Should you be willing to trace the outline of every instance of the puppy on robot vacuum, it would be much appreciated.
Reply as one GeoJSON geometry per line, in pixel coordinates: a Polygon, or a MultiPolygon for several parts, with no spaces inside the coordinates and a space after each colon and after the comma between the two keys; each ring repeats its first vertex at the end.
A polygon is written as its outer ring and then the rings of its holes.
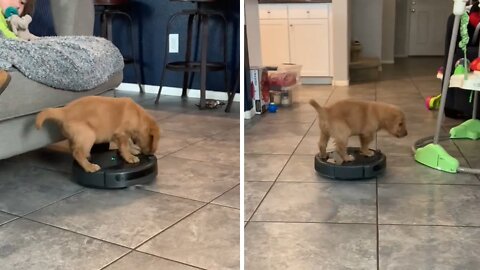
{"type": "Polygon", "coordinates": [[[81,98],[71,102],[62,108],[48,108],[39,113],[36,118],[36,127],[40,130],[45,120],[51,120],[59,124],[65,137],[68,139],[71,151],[74,158],[83,169],[88,172],[95,172],[101,169],[99,165],[89,162],[90,152],[93,145],[97,143],[102,143],[113,142],[118,146],[120,154],[127,163],[138,163],[139,159],[136,155],[140,152],[144,154],[152,154],[156,151],[160,134],[159,128],[153,117],[147,113],[144,109],[129,98],[117,98],[94,96],[90,96],[81,98]]]}
{"type": "Polygon", "coordinates": [[[355,136],[359,136],[361,145],[361,154],[367,156],[371,156],[375,153],[369,149],[369,144],[373,141],[375,134],[378,130],[385,130],[392,135],[398,138],[407,136],[407,131],[405,115],[398,107],[393,105],[379,102],[367,101],[361,101],[348,99],[337,102],[327,107],[321,107],[313,98],[309,103],[314,107],[318,114],[318,121],[320,129],[319,151],[322,158],[328,158],[326,148],[330,138],[335,139],[336,151],[343,161],[341,163],[355,160],[347,152],[347,145],[349,137],[355,136]]]}

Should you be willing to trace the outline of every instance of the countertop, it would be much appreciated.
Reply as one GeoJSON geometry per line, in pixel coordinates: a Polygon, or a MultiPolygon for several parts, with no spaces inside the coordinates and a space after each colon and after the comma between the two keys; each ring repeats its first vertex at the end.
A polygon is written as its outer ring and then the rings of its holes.
{"type": "Polygon", "coordinates": [[[261,4],[270,3],[268,4],[277,3],[332,3],[332,0],[259,0],[258,2],[261,4]]]}

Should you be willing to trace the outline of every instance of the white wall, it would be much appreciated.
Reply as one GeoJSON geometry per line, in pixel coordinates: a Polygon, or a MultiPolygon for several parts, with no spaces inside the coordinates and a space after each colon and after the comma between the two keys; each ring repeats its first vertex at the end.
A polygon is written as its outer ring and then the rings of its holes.
{"type": "Polygon", "coordinates": [[[351,0],[352,20],[352,40],[359,40],[362,44],[363,48],[362,52],[362,56],[367,57],[376,57],[381,59],[382,55],[382,29],[383,7],[383,0],[351,0]]]}
{"type": "MultiPolygon", "coordinates": [[[[349,0],[332,0],[333,45],[333,83],[337,85],[349,85],[349,60],[350,44],[349,42],[350,38],[349,15],[349,0]]],[[[359,0],[353,0],[354,2],[359,0]]]]}
{"type": "Polygon", "coordinates": [[[261,46],[260,41],[259,13],[258,8],[258,0],[245,0],[245,23],[247,28],[249,57],[249,62],[250,66],[261,66],[262,64],[261,46]]]}
{"type": "Polygon", "coordinates": [[[396,4],[396,0],[383,0],[383,6],[382,39],[382,57],[381,59],[383,63],[394,63],[395,39],[395,26],[396,4]]]}
{"type": "Polygon", "coordinates": [[[407,26],[407,20],[408,16],[407,9],[407,0],[396,0],[395,25],[396,23],[395,34],[395,44],[394,53],[396,57],[408,57],[407,44],[406,42],[407,40],[408,31],[407,26]]]}

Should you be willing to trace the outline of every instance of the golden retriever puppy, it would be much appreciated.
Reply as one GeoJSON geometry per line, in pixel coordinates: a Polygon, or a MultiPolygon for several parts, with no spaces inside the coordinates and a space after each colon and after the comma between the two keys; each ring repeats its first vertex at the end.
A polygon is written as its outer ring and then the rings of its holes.
{"type": "Polygon", "coordinates": [[[145,154],[152,154],[156,151],[160,134],[160,130],[154,118],[147,113],[144,109],[129,98],[118,98],[94,96],[89,96],[78,99],[61,108],[48,108],[39,113],[36,118],[36,125],[37,129],[41,128],[45,120],[52,120],[60,125],[64,135],[68,140],[74,158],[83,168],[86,172],[95,172],[101,169],[99,166],[89,162],[90,150],[94,144],[99,143],[114,142],[118,147],[121,155],[128,163],[135,163],[139,162],[139,158],[134,155],[139,153],[140,151],[145,154]],[[138,144],[137,148],[134,144],[138,144]]]}
{"type": "Polygon", "coordinates": [[[367,156],[371,156],[375,153],[369,149],[369,145],[373,140],[376,132],[381,129],[385,130],[392,135],[398,138],[404,137],[408,135],[406,124],[405,115],[398,107],[393,105],[379,102],[367,101],[360,101],[348,99],[337,102],[330,106],[326,107],[321,107],[313,98],[309,103],[314,107],[318,114],[318,121],[321,133],[319,143],[320,154],[322,158],[327,158],[326,146],[331,137],[335,140],[337,152],[344,162],[353,161],[354,157],[347,155],[347,146],[349,137],[354,136],[359,136],[361,145],[361,154],[367,156]]]}

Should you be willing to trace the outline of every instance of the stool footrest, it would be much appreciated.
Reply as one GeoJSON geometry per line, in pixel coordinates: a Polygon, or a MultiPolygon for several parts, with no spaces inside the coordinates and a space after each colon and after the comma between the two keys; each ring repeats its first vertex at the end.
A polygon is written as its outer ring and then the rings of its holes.
{"type": "MultiPolygon", "coordinates": [[[[201,67],[201,63],[199,62],[186,62],[182,61],[184,62],[171,62],[166,65],[166,68],[173,71],[200,71],[201,67]]],[[[219,62],[208,62],[207,61],[206,66],[207,71],[218,71],[225,70],[227,66],[223,63],[219,62]]]]}

